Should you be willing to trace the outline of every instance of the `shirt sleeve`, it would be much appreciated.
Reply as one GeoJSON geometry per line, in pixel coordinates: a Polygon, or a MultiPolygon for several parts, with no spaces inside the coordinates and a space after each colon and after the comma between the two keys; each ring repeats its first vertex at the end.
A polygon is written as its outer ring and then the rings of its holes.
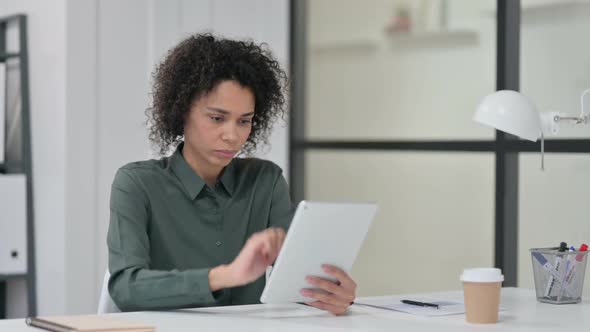
{"type": "Polygon", "coordinates": [[[272,195],[269,219],[269,227],[281,227],[286,230],[288,230],[295,212],[295,207],[291,201],[288,184],[281,172],[275,182],[272,195]]]}
{"type": "Polygon", "coordinates": [[[150,208],[147,195],[138,185],[128,170],[122,168],[116,174],[112,186],[110,202],[110,222],[107,237],[110,276],[108,284],[109,292],[113,300],[120,310],[125,311],[165,309],[215,305],[224,295],[224,291],[212,292],[209,286],[209,280],[208,276],[210,268],[166,271],[150,269],[150,249],[149,230],[150,208]]]}

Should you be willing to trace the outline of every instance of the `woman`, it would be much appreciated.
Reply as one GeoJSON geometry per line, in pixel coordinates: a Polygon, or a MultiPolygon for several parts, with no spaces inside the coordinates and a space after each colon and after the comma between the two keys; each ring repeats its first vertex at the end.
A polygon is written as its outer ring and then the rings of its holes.
{"type": "MultiPolygon", "coordinates": [[[[287,76],[268,50],[251,42],[220,39],[208,34],[191,36],[172,49],[155,71],[153,91],[153,107],[147,111],[151,124],[150,139],[159,149],[161,155],[176,147],[170,157],[131,163],[119,169],[112,184],[111,201],[111,216],[107,240],[109,251],[109,291],[115,303],[123,311],[258,303],[265,282],[264,273],[277,257],[293,214],[287,184],[279,167],[272,162],[251,158],[236,158],[237,153],[250,153],[261,143],[266,143],[273,121],[283,114],[285,100],[283,92],[287,76]]],[[[346,273],[334,267],[324,266],[324,270],[339,281],[334,282],[314,277],[307,277],[309,284],[325,291],[301,290],[312,306],[342,315],[355,297],[356,284],[346,273]]]]}

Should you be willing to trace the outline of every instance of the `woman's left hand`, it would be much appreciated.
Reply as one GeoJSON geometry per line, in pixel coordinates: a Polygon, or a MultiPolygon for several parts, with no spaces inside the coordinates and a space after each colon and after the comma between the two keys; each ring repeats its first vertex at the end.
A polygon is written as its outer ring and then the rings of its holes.
{"type": "Polygon", "coordinates": [[[317,300],[306,304],[314,307],[328,311],[335,315],[342,315],[346,313],[347,309],[353,302],[355,298],[357,285],[347,273],[336,267],[329,265],[322,265],[322,269],[328,274],[335,278],[337,282],[330,281],[322,278],[311,276],[306,277],[306,282],[322,290],[302,289],[301,294],[312,299],[317,300]]]}

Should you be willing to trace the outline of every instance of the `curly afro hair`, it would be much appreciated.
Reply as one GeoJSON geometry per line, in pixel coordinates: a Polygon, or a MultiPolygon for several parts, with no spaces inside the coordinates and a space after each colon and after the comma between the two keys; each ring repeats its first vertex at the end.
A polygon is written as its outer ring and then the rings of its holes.
{"type": "Polygon", "coordinates": [[[252,91],[255,98],[255,108],[251,132],[242,150],[245,154],[250,154],[256,150],[259,143],[268,144],[268,138],[274,121],[285,114],[285,96],[287,81],[287,76],[265,43],[258,45],[251,41],[243,41],[224,39],[207,33],[194,35],[182,41],[168,53],[164,60],[157,67],[153,74],[152,106],[146,110],[150,141],[160,155],[165,155],[171,147],[177,146],[184,139],[184,124],[192,102],[211,91],[222,81],[233,80],[252,91]]]}

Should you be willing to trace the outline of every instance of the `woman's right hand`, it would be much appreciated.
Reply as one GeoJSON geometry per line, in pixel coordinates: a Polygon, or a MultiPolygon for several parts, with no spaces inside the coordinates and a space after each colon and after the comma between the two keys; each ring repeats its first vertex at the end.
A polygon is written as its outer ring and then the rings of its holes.
{"type": "Polygon", "coordinates": [[[236,258],[228,265],[222,265],[211,270],[209,276],[211,290],[214,291],[224,288],[234,287],[244,285],[254,281],[264,274],[267,267],[275,261],[283,244],[285,236],[285,231],[281,228],[268,228],[266,230],[253,234],[248,240],[236,258]]]}

